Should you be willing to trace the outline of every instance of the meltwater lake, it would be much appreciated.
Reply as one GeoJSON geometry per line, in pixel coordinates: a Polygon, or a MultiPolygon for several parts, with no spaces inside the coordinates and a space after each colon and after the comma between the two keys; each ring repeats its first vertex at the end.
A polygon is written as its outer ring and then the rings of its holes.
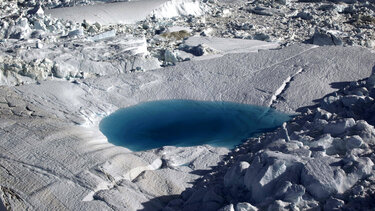
{"type": "Polygon", "coordinates": [[[244,139],[255,136],[257,134],[274,129],[290,119],[290,115],[282,113],[270,108],[230,102],[195,101],[191,100],[162,100],[141,103],[136,105],[120,109],[103,119],[100,123],[100,131],[107,137],[109,142],[115,145],[122,146],[134,151],[140,151],[147,150],[164,146],[191,146],[207,144],[214,146],[219,146],[231,148],[241,143],[244,139]]]}

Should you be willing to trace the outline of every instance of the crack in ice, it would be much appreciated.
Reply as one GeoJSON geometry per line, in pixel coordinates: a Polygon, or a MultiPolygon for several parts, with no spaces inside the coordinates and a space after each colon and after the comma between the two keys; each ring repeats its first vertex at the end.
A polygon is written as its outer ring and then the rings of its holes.
{"type": "Polygon", "coordinates": [[[249,73],[250,74],[246,74],[242,76],[244,77],[247,76],[251,74],[254,74],[267,69],[273,67],[274,67],[284,62],[286,62],[297,57],[314,49],[320,47],[318,46],[311,46],[311,47],[297,54],[290,57],[286,58],[279,62],[277,62],[262,68],[249,73]]]}
{"type": "Polygon", "coordinates": [[[270,101],[268,105],[270,107],[274,107],[274,104],[277,103],[277,98],[288,89],[288,85],[289,85],[291,81],[293,81],[295,77],[303,72],[305,70],[302,68],[297,71],[297,72],[292,75],[287,77],[283,82],[281,85],[274,93],[271,97],[270,101]]]}

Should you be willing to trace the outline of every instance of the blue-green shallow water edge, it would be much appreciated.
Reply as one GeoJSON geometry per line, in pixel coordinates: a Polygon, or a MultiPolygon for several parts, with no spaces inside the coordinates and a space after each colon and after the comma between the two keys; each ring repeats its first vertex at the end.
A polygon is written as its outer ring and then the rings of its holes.
{"type": "Polygon", "coordinates": [[[164,146],[193,146],[207,144],[214,146],[218,146],[232,148],[241,143],[244,139],[249,138],[257,134],[277,128],[284,122],[289,120],[290,116],[270,108],[238,103],[217,101],[216,102],[206,101],[182,100],[161,100],[141,103],[136,105],[120,109],[105,118],[101,121],[99,126],[102,133],[107,137],[109,142],[115,145],[122,146],[134,151],[140,151],[147,150],[164,146]]]}

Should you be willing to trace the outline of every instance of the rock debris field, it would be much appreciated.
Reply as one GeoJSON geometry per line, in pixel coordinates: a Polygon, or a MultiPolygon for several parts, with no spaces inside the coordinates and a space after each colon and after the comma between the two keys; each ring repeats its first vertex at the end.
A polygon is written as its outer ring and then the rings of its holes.
{"type": "Polygon", "coordinates": [[[375,1],[337,0],[324,1],[296,0],[150,0],[128,1],[94,0],[0,0],[0,210],[220,210],[224,211],[265,210],[371,210],[375,208],[375,5],[375,1]],[[261,106],[291,115],[291,119],[275,129],[235,142],[240,144],[233,149],[208,145],[186,146],[164,146],[146,150],[135,151],[111,144],[98,128],[101,120],[119,109],[147,102],[162,100],[222,101],[261,106]]]}

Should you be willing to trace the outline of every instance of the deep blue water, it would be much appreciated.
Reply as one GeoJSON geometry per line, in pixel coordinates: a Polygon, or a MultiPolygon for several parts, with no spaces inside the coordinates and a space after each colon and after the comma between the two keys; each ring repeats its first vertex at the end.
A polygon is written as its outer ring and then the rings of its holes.
{"type": "Polygon", "coordinates": [[[110,143],[128,148],[133,151],[141,151],[166,146],[192,146],[206,144],[231,148],[239,144],[245,139],[253,136],[260,132],[264,132],[279,126],[284,122],[290,119],[290,116],[267,107],[263,107],[229,102],[218,102],[183,100],[162,100],[142,103],[129,107],[118,110],[102,120],[100,123],[100,130],[108,139],[110,143]]]}

